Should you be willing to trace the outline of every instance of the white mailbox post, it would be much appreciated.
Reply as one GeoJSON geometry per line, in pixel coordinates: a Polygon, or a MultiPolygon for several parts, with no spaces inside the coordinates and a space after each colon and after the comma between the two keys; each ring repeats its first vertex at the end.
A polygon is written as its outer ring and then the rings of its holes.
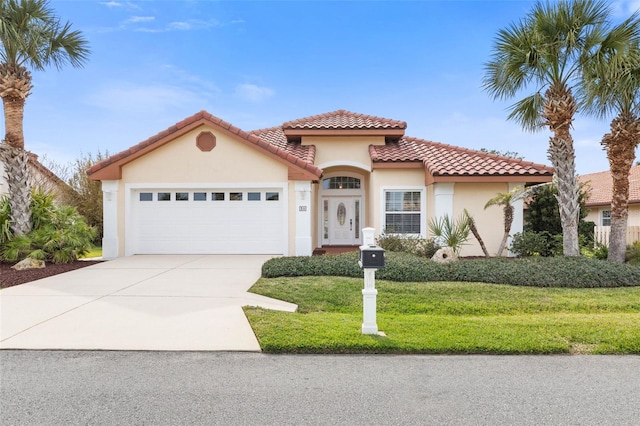
{"type": "Polygon", "coordinates": [[[375,271],[380,268],[384,268],[384,250],[376,246],[374,236],[375,228],[365,228],[362,230],[363,240],[363,244],[360,248],[360,255],[359,266],[364,269],[364,289],[362,290],[363,298],[363,322],[361,332],[364,334],[379,334],[376,319],[376,300],[378,291],[375,288],[375,271]]]}

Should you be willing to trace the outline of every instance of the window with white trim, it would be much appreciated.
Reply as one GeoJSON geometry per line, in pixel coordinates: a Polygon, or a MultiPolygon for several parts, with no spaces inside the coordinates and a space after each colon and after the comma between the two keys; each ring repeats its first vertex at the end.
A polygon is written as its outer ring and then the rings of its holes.
{"type": "Polygon", "coordinates": [[[423,213],[422,208],[421,191],[406,191],[388,190],[384,192],[384,224],[383,228],[385,233],[414,234],[421,234],[422,218],[423,213]]]}
{"type": "Polygon", "coordinates": [[[611,211],[609,210],[605,210],[601,211],[601,226],[611,226],[611,211]]]}

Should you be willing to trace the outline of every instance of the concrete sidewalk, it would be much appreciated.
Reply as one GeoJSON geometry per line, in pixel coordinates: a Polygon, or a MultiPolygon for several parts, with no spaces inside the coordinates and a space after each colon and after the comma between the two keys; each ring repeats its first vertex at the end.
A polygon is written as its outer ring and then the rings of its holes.
{"type": "Polygon", "coordinates": [[[248,305],[294,312],[297,305],[245,292],[259,278],[261,265],[271,256],[251,255],[172,255],[152,256],[146,255],[121,258],[0,291],[0,349],[53,349],[128,350],[261,351],[258,343],[241,307],[248,305]]]}

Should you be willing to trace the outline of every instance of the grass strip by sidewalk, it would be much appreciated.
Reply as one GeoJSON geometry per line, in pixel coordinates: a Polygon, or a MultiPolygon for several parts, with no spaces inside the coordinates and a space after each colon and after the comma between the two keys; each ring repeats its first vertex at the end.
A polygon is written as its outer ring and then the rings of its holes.
{"type": "Polygon", "coordinates": [[[386,333],[386,337],[361,335],[362,309],[362,279],[331,277],[299,277],[293,278],[260,279],[252,288],[252,292],[299,304],[298,313],[288,313],[252,308],[244,309],[264,352],[283,353],[492,353],[501,354],[540,353],[640,354],[640,288],[588,289],[540,288],[473,283],[401,283],[378,281],[378,328],[386,333]]]}

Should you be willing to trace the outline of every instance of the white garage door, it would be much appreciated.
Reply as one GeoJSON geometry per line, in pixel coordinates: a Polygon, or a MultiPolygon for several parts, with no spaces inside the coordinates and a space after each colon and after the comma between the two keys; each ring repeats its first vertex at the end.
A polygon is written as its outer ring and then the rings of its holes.
{"type": "Polygon", "coordinates": [[[284,254],[286,239],[286,229],[284,204],[282,187],[272,189],[233,189],[137,190],[133,192],[132,222],[134,226],[129,234],[134,240],[133,250],[134,254],[284,254]]]}

